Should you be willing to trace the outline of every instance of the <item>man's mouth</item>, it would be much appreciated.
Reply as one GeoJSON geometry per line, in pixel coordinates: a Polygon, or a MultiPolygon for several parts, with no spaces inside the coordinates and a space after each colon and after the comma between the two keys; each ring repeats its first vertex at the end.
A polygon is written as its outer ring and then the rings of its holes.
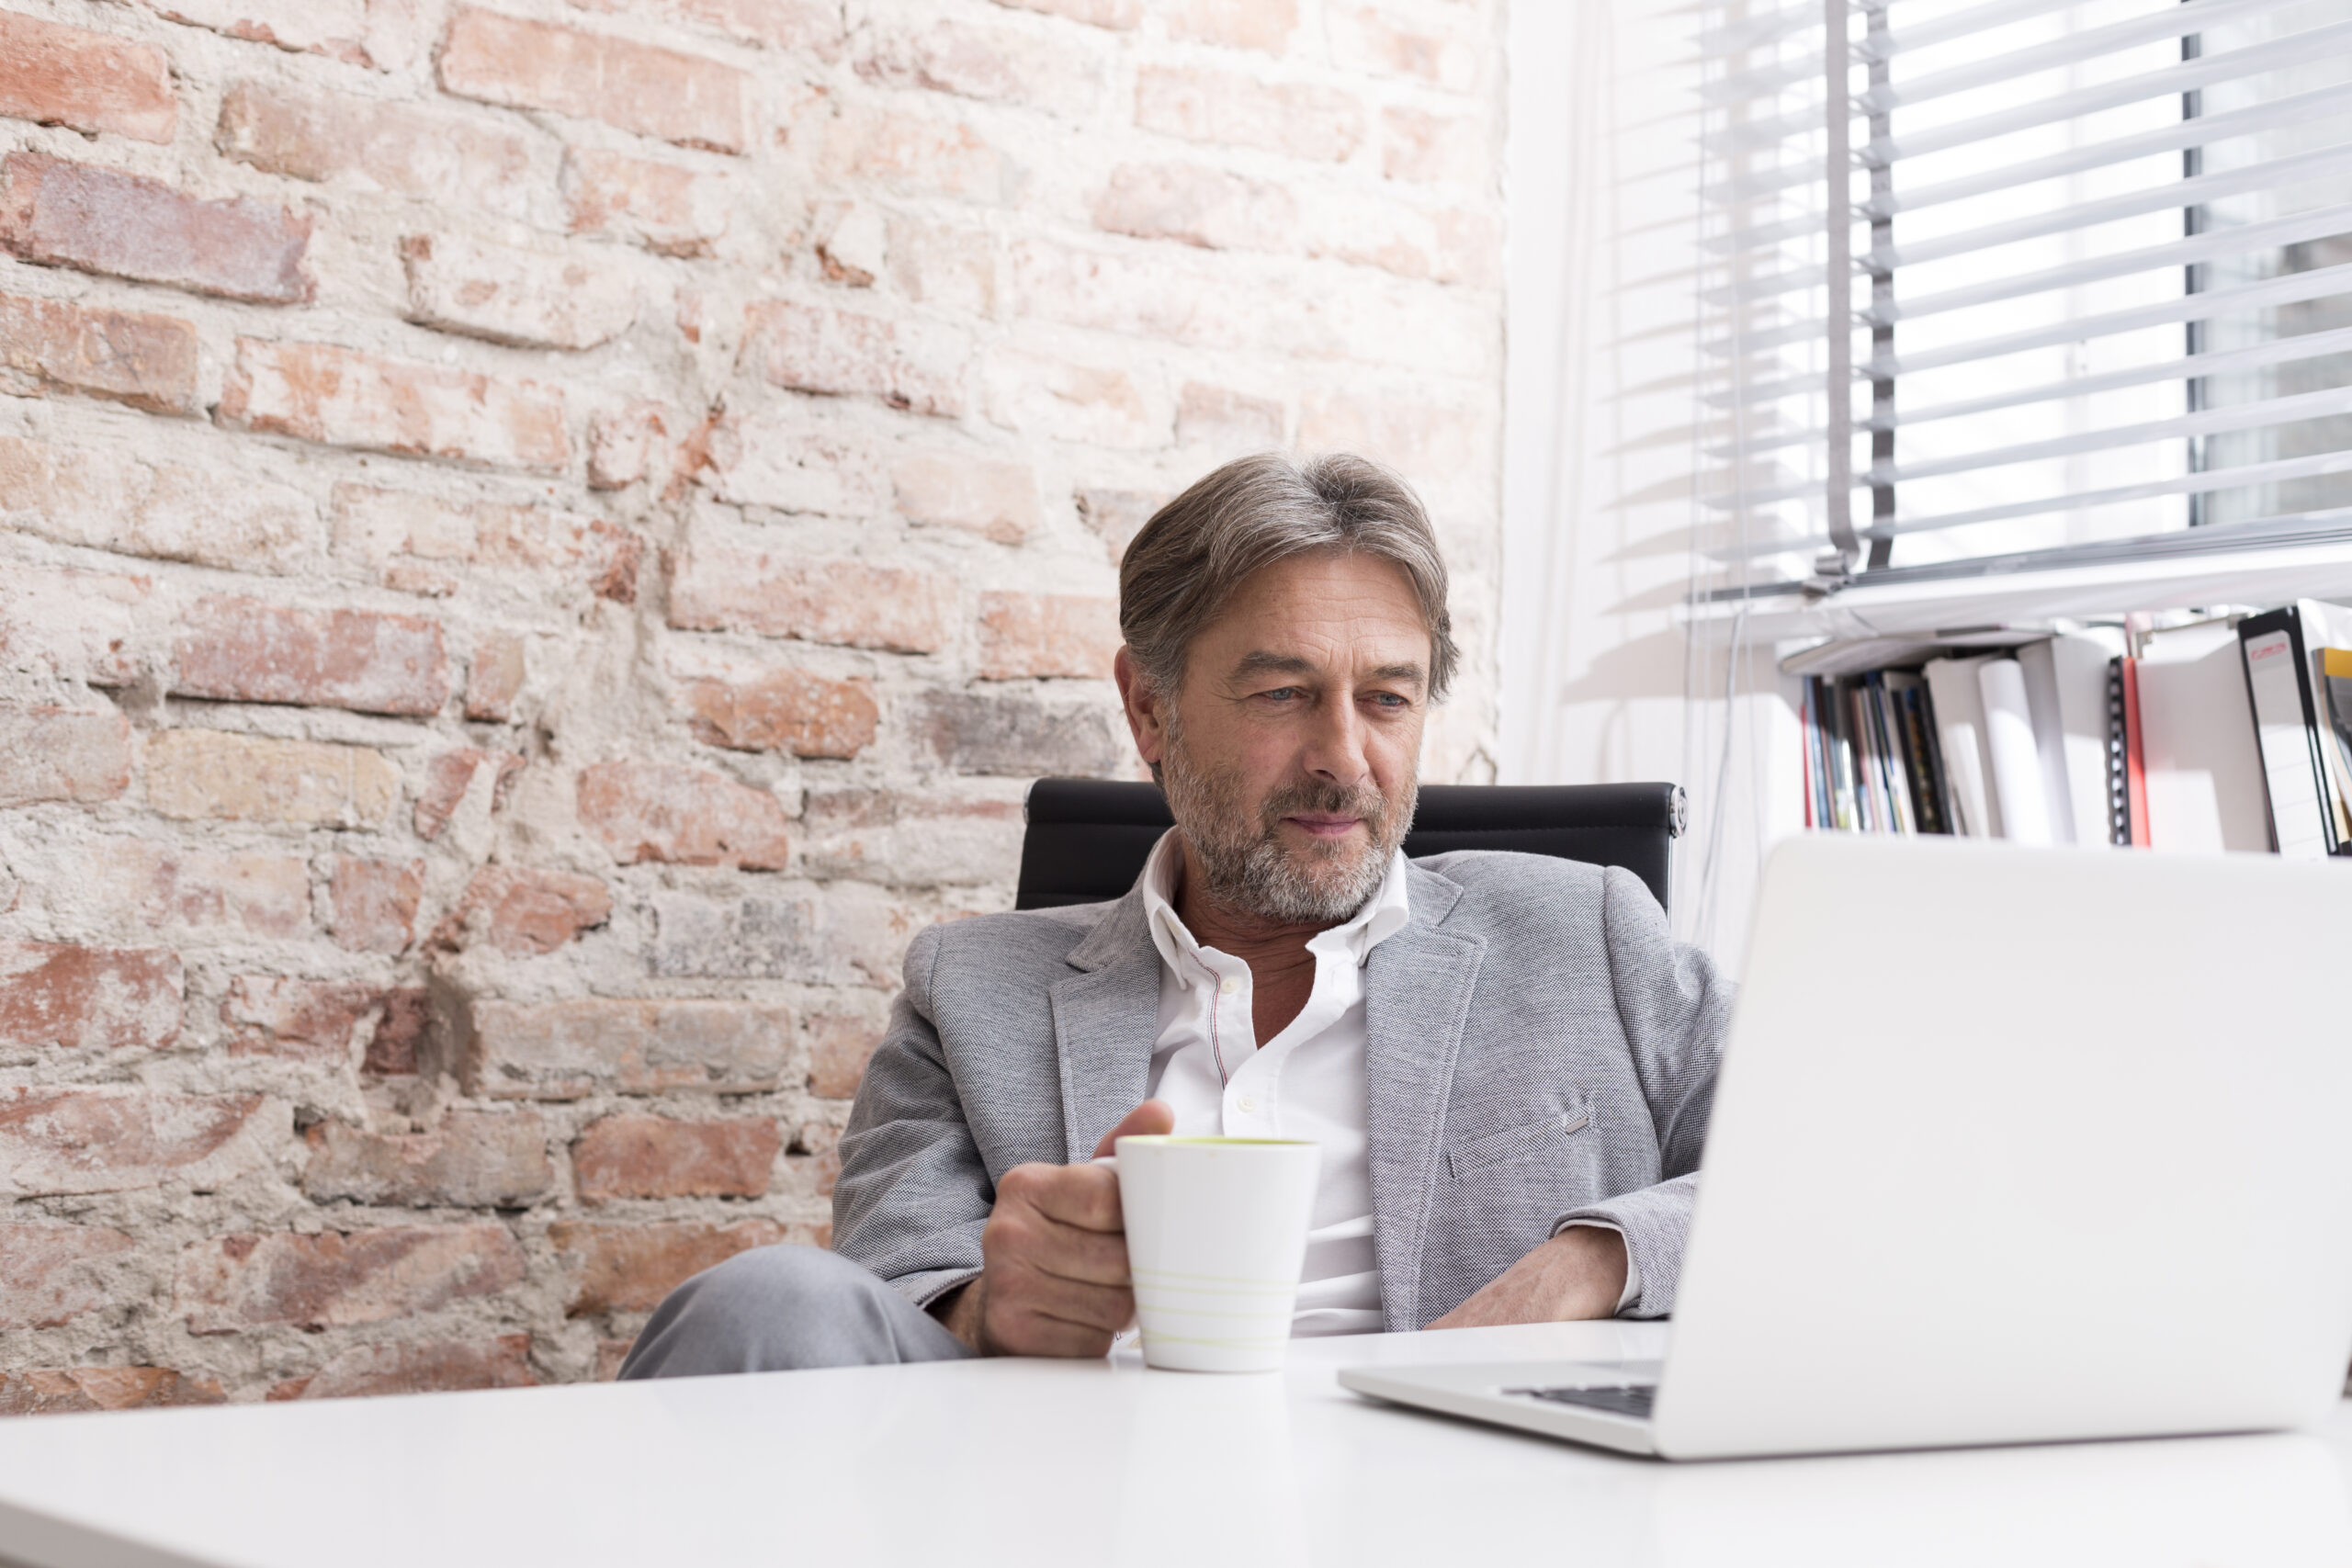
{"type": "Polygon", "coordinates": [[[1355,816],[1315,813],[1287,814],[1283,821],[1318,839],[1335,839],[1342,837],[1361,824],[1363,818],[1355,816]]]}

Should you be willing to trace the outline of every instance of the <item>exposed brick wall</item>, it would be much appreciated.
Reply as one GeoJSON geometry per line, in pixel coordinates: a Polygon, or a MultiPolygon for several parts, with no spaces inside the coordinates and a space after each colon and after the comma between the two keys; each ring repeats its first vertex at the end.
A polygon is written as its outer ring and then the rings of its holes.
{"type": "Polygon", "coordinates": [[[910,936],[928,921],[1008,904],[1029,776],[1133,772],[1108,682],[1115,555],[1156,502],[1224,457],[1272,446],[1365,450],[1419,480],[1446,533],[1471,668],[1431,739],[1430,777],[1486,777],[1491,710],[1500,339],[1497,0],[0,0],[0,1413],[514,1384],[605,1376],[669,1284],[747,1246],[824,1242],[836,1143],[910,936]]]}

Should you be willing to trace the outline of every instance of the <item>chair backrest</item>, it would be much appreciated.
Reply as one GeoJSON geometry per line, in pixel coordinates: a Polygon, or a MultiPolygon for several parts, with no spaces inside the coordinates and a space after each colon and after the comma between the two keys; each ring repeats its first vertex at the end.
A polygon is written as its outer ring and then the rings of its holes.
{"type": "MultiPolygon", "coordinates": [[[[1682,790],[1668,783],[1558,786],[1423,786],[1412,829],[1402,848],[1411,857],[1470,849],[1506,850],[1624,867],[1642,878],[1663,908],[1667,903],[1672,840],[1681,832],[1685,810],[1682,790]]],[[[1027,795],[1025,830],[1015,908],[1030,909],[1116,899],[1134,885],[1152,845],[1173,822],[1159,787],[1148,783],[1046,777],[1035,783],[1027,795]]]]}

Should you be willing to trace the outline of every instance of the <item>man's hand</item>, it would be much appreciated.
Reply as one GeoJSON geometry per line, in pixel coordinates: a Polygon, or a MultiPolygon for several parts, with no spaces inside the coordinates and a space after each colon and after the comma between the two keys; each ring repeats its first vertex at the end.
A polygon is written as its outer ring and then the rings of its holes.
{"type": "Polygon", "coordinates": [[[1571,1226],[1532,1250],[1450,1313],[1427,1325],[1433,1329],[1602,1318],[1614,1315],[1628,1273],[1623,1236],[1613,1230],[1592,1226],[1571,1226]]]}
{"type": "MultiPolygon", "coordinates": [[[[1106,1353],[1114,1336],[1133,1321],[1135,1312],[1115,1172],[1099,1166],[1029,1163],[1009,1169],[998,1184],[996,1202],[982,1234],[984,1273],[931,1307],[949,1331],[982,1355],[1098,1357],[1106,1353]]],[[[1174,1125],[1173,1109],[1161,1100],[1146,1100],[1102,1138],[1095,1152],[1096,1159],[1111,1154],[1119,1136],[1169,1133],[1174,1125]]]]}

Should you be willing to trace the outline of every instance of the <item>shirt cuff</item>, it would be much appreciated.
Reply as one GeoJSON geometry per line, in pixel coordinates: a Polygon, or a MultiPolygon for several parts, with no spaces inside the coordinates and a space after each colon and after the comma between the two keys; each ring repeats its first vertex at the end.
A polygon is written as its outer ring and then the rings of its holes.
{"type": "MultiPolygon", "coordinates": [[[[1626,1280],[1614,1311],[1620,1314],[1640,1295],[1642,1282],[1639,1269],[1628,1247],[1626,1250],[1626,1280]]],[[[1618,1235],[1622,1244],[1624,1238],[1622,1227],[1597,1220],[1574,1219],[1560,1227],[1561,1232],[1570,1228],[1584,1227],[1607,1230],[1618,1235]]]]}

